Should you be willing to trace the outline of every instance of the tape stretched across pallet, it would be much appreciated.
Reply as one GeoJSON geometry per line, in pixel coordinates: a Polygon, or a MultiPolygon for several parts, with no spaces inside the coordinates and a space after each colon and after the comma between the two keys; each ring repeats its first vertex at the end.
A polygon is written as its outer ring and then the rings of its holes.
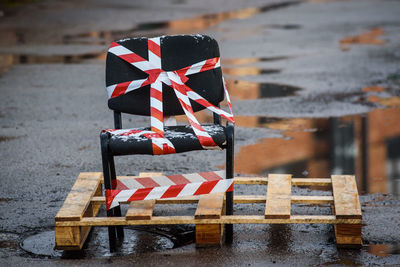
{"type": "MultiPolygon", "coordinates": [[[[114,84],[107,87],[108,97],[113,98],[143,87],[150,84],[150,103],[151,131],[142,131],[140,134],[152,140],[153,154],[155,155],[176,153],[175,148],[171,142],[165,138],[164,133],[163,101],[162,97],[163,93],[162,82],[172,88],[189,122],[203,149],[219,149],[219,147],[208,133],[204,129],[195,117],[190,101],[192,100],[231,122],[234,123],[233,113],[229,96],[224,79],[223,84],[224,90],[230,111],[229,113],[215,106],[201,96],[185,84],[190,79],[186,76],[214,69],[220,68],[220,57],[208,59],[174,71],[166,71],[162,69],[161,62],[161,37],[148,38],[148,61],[117,42],[113,42],[108,52],[111,53],[147,74],[147,78],[143,79],[114,84]]],[[[111,132],[116,131],[115,129],[107,129],[106,132],[111,132]]]]}
{"type": "Polygon", "coordinates": [[[106,202],[107,209],[115,208],[121,202],[147,200],[154,200],[167,198],[171,198],[200,195],[215,193],[220,193],[233,191],[233,185],[234,179],[224,179],[225,175],[225,171],[218,171],[214,172],[203,172],[188,174],[151,177],[144,177],[121,180],[116,180],[116,190],[105,190],[106,202]]]}

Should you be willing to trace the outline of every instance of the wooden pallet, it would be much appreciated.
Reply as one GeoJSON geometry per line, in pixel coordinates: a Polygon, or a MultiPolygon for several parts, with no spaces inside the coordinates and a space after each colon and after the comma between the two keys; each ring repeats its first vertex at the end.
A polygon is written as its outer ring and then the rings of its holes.
{"type": "MultiPolygon", "coordinates": [[[[268,185],[266,195],[234,195],[234,203],[265,203],[265,210],[264,215],[224,215],[224,194],[212,194],[200,196],[131,202],[125,216],[119,217],[97,217],[100,207],[105,204],[105,198],[102,194],[102,185],[103,181],[102,173],[81,173],[55,218],[56,249],[71,250],[81,249],[91,228],[95,226],[161,225],[182,224],[196,224],[196,245],[221,244],[224,224],[333,224],[335,228],[336,241],[338,246],[358,246],[362,245],[361,236],[362,216],[358,193],[354,176],[344,175],[333,175],[329,178],[293,178],[289,175],[283,174],[272,174],[267,177],[234,177],[234,184],[257,185],[268,185]],[[190,203],[197,203],[197,208],[194,216],[153,216],[154,205],[165,204],[187,204],[190,203]],[[291,204],[307,204],[314,205],[327,204],[332,206],[332,215],[291,215],[291,204]],[[320,186],[329,188],[333,191],[331,196],[300,196],[291,194],[291,186],[320,186]]],[[[150,176],[160,175],[160,173],[144,173],[139,176],[150,176]]],[[[123,180],[132,178],[132,176],[120,176],[116,178],[123,180]]]]}

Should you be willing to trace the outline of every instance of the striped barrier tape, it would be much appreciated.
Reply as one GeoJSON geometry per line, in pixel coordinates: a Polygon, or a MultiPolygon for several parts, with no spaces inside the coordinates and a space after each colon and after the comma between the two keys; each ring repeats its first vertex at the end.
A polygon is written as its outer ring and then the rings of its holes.
{"type": "MultiPolygon", "coordinates": [[[[149,75],[146,79],[137,80],[115,84],[107,87],[108,97],[113,98],[150,84],[150,101],[151,131],[136,132],[132,134],[142,135],[152,140],[153,154],[155,155],[176,153],[173,144],[166,139],[164,135],[163,100],[162,99],[162,82],[172,87],[185,113],[192,128],[200,143],[204,149],[219,149],[209,134],[204,129],[195,117],[189,98],[215,113],[234,123],[233,113],[229,96],[224,79],[223,81],[225,93],[230,111],[229,113],[213,105],[190,88],[185,83],[189,79],[187,76],[220,67],[220,60],[218,57],[205,60],[175,71],[164,71],[161,66],[161,37],[148,38],[148,56],[149,60],[147,60],[123,46],[114,41],[108,51],[149,75]]],[[[127,135],[130,130],[124,132],[120,134],[127,135]]],[[[111,129],[103,131],[116,131],[111,129]]]]}
{"type": "Polygon", "coordinates": [[[218,193],[233,191],[233,179],[223,179],[224,174],[223,170],[222,172],[204,172],[189,174],[152,177],[146,177],[134,178],[122,181],[120,180],[116,180],[116,185],[117,189],[113,190],[105,190],[106,202],[107,209],[115,208],[121,202],[144,200],[150,200],[188,196],[201,195],[203,194],[218,193]]]}

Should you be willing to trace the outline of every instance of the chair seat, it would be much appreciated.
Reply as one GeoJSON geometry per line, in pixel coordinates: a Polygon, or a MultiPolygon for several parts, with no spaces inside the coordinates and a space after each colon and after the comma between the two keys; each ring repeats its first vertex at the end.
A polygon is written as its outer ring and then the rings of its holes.
{"type": "MultiPolygon", "coordinates": [[[[129,134],[129,132],[142,131],[150,131],[150,127],[145,128],[141,128],[117,130],[105,130],[111,134],[109,141],[109,148],[114,155],[146,154],[153,155],[152,140],[142,135],[134,134],[129,134]]],[[[164,127],[165,138],[171,142],[175,148],[176,153],[180,153],[195,150],[204,150],[190,125],[180,125],[178,126],[168,126],[164,127]]],[[[226,148],[226,140],[225,127],[221,125],[212,124],[210,125],[201,125],[204,129],[212,138],[217,145],[221,148],[226,148]]]]}

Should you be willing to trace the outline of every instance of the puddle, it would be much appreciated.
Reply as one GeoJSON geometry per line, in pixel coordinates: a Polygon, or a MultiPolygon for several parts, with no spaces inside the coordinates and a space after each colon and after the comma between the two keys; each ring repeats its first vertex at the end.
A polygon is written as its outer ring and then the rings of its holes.
{"type": "Polygon", "coordinates": [[[385,43],[386,41],[380,38],[378,38],[385,34],[384,33],[383,29],[379,28],[376,28],[369,30],[358,35],[347,37],[339,41],[340,47],[342,51],[346,51],[350,49],[352,44],[353,45],[381,45],[385,43]]]}
{"type": "Polygon", "coordinates": [[[279,73],[282,71],[279,69],[265,69],[253,66],[244,67],[226,68],[223,68],[223,71],[224,75],[237,76],[253,76],[257,75],[274,74],[279,73]]]}
{"type": "MultiPolygon", "coordinates": [[[[67,44],[72,43],[104,44],[108,44],[117,39],[129,37],[146,36],[151,37],[163,34],[169,35],[172,34],[185,34],[202,31],[215,26],[224,21],[235,19],[247,19],[257,14],[267,12],[278,9],[287,7],[292,5],[296,5],[300,3],[300,1],[288,1],[279,3],[269,4],[259,7],[254,7],[217,13],[201,15],[196,17],[166,21],[146,23],[141,23],[130,29],[118,31],[105,31],[93,32],[75,35],[69,35],[64,37],[63,42],[67,44]]],[[[279,27],[283,29],[292,29],[299,25],[272,25],[272,27],[279,27]]]]}
{"type": "Polygon", "coordinates": [[[261,62],[270,62],[284,60],[292,58],[288,56],[277,56],[275,57],[264,57],[244,58],[238,58],[222,59],[222,64],[223,66],[228,65],[244,65],[256,63],[261,62]]]}
{"type": "MultiPolygon", "coordinates": [[[[242,100],[248,100],[264,98],[286,97],[295,95],[299,91],[303,89],[295,86],[273,83],[261,83],[238,80],[227,80],[227,86],[231,100],[233,101],[242,100]]],[[[268,125],[268,122],[275,121],[279,121],[280,119],[260,117],[235,116],[235,125],[243,127],[264,127],[260,125],[268,125]]],[[[213,116],[206,110],[196,112],[196,117],[200,123],[213,123],[213,116]]],[[[182,115],[180,116],[175,116],[178,122],[187,122],[186,116],[182,115]]],[[[225,101],[221,103],[221,107],[226,106],[225,101]]]]}
{"type": "Polygon", "coordinates": [[[266,27],[274,29],[278,29],[289,30],[301,29],[302,27],[301,25],[295,24],[268,24],[270,25],[266,25],[266,27]]]}
{"type": "Polygon", "coordinates": [[[13,64],[30,64],[53,63],[80,63],[87,60],[94,59],[101,60],[105,60],[106,53],[102,52],[103,53],[91,53],[76,55],[51,55],[47,56],[41,55],[28,55],[30,54],[11,55],[13,64]]]}
{"type": "Polygon", "coordinates": [[[97,227],[93,229],[85,246],[81,251],[69,251],[55,250],[54,247],[55,246],[54,231],[46,231],[29,237],[24,240],[21,245],[22,249],[35,256],[55,258],[101,258],[105,257],[126,255],[138,253],[161,251],[167,250],[176,247],[173,241],[169,238],[167,234],[163,234],[162,231],[147,231],[124,228],[125,237],[118,251],[114,253],[110,253],[109,249],[107,228],[103,227],[97,227]]]}
{"type": "Polygon", "coordinates": [[[18,240],[19,236],[15,234],[9,233],[0,233],[0,249],[18,250],[18,242],[15,241],[18,240]]]}
{"type": "Polygon", "coordinates": [[[246,100],[253,99],[266,98],[283,97],[296,95],[296,91],[297,92],[303,89],[302,88],[290,85],[274,83],[262,83],[252,82],[240,80],[227,80],[227,88],[229,88],[229,93],[233,100],[246,100]]]}
{"type": "Polygon", "coordinates": [[[21,248],[29,253],[39,256],[59,257],[62,255],[62,251],[56,250],[54,250],[55,242],[54,235],[55,235],[54,231],[47,231],[29,237],[24,240],[21,245],[21,248]]]}
{"type": "Polygon", "coordinates": [[[5,142],[18,139],[22,137],[23,136],[0,136],[0,142],[5,142]]]}
{"type": "MultiPolygon", "coordinates": [[[[127,30],[101,31],[96,31],[72,35],[66,35],[59,38],[53,38],[52,43],[73,44],[102,45],[108,46],[112,41],[128,37],[148,36],[149,37],[168,34],[185,34],[202,31],[217,25],[223,21],[235,19],[247,19],[257,14],[287,7],[301,2],[288,1],[279,3],[269,4],[259,7],[253,7],[217,13],[201,15],[196,17],[174,20],[139,24],[127,30]]],[[[0,73],[6,72],[11,65],[18,64],[62,63],[79,63],[89,60],[105,60],[106,55],[105,51],[100,53],[52,55],[45,56],[43,55],[21,54],[0,54],[0,73]]],[[[2,37],[0,43],[4,45],[8,45],[29,44],[32,40],[37,41],[37,36],[30,31],[25,29],[0,29],[2,37]]],[[[226,71],[238,76],[276,73],[280,71],[276,69],[260,69],[255,67],[232,69],[226,71]]],[[[264,26],[276,29],[296,29],[300,27],[299,25],[286,24],[282,25],[276,24],[264,26]]],[[[246,59],[241,59],[242,62],[248,62],[280,60],[282,57],[274,58],[246,59]]]]}
{"type": "Polygon", "coordinates": [[[241,147],[235,157],[235,172],[245,174],[266,175],[270,173],[291,173],[296,177],[328,177],[332,174],[355,174],[360,193],[391,193],[395,195],[400,195],[400,125],[397,121],[400,117],[400,107],[396,108],[378,109],[364,115],[347,116],[338,118],[323,118],[305,119],[301,118],[285,119],[258,117],[236,116],[236,125],[251,128],[257,127],[281,130],[285,138],[274,138],[262,139],[256,144],[241,147]]]}
{"type": "Polygon", "coordinates": [[[400,244],[369,244],[366,248],[367,252],[374,255],[381,257],[386,257],[392,255],[399,255],[400,253],[400,244]]]}

